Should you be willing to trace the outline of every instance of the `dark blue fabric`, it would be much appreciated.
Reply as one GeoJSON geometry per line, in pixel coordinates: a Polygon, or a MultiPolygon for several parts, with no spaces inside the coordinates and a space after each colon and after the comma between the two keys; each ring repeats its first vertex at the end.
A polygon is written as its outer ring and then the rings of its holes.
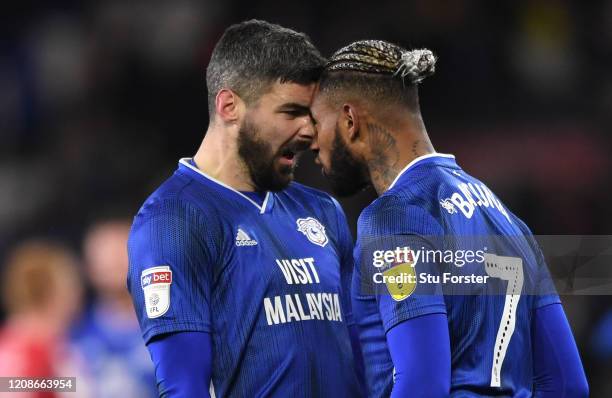
{"type": "Polygon", "coordinates": [[[387,340],[394,367],[394,383],[391,395],[392,398],[408,397],[423,398],[448,397],[450,390],[451,371],[450,346],[447,319],[446,314],[430,314],[406,320],[392,328],[387,334],[387,340]]]}
{"type": "Polygon", "coordinates": [[[391,394],[393,365],[386,334],[396,326],[411,319],[434,313],[447,313],[452,362],[451,397],[507,396],[526,398],[532,397],[534,374],[533,370],[532,321],[535,310],[559,301],[540,248],[526,225],[508,209],[486,185],[461,169],[450,155],[434,154],[418,158],[406,167],[393,185],[362,212],[359,218],[352,289],[354,319],[359,328],[369,397],[387,397],[391,394]],[[411,248],[415,253],[413,268],[409,268],[410,261],[379,261],[382,253],[397,248],[411,248]],[[385,274],[414,273],[415,282],[397,283],[381,280],[385,274]],[[484,283],[457,283],[444,276],[488,277],[484,283]],[[467,251],[479,252],[482,257],[467,260],[467,251]],[[436,257],[415,256],[433,251],[445,255],[436,257]],[[446,253],[456,254],[447,259],[446,253]]]}
{"type": "Polygon", "coordinates": [[[358,328],[356,324],[352,324],[348,326],[350,341],[352,347],[354,359],[355,367],[355,371],[357,375],[357,379],[359,384],[359,389],[365,396],[367,389],[365,379],[365,371],[362,352],[359,337],[359,332],[358,328]]]}
{"type": "Polygon", "coordinates": [[[257,396],[305,398],[315,396],[361,396],[348,329],[352,322],[349,291],[353,266],[351,237],[345,218],[336,202],[326,194],[293,182],[283,191],[267,194],[264,207],[246,199],[244,195],[203,173],[184,159],[176,172],[149,197],[134,220],[128,245],[129,260],[128,283],[145,342],[168,333],[191,332],[210,332],[213,348],[212,382],[216,396],[257,396]]]}
{"type": "MultiPolygon", "coordinates": [[[[267,192],[247,191],[239,191],[243,194],[252,200],[256,203],[261,206],[263,203],[265,199],[267,192]]],[[[189,158],[188,163],[195,167],[198,167],[194,160],[189,158]]]]}
{"type": "Polygon", "coordinates": [[[205,332],[182,332],[158,336],[149,342],[147,346],[154,364],[159,394],[161,398],[188,398],[193,397],[210,398],[209,390],[212,366],[212,344],[210,334],[205,332]]]}
{"type": "Polygon", "coordinates": [[[267,192],[247,191],[239,191],[243,194],[248,197],[256,203],[261,206],[263,203],[265,199],[267,192]]]}
{"type": "Polygon", "coordinates": [[[588,397],[588,385],[586,377],[572,333],[561,304],[552,304],[536,310],[533,322],[534,360],[534,397],[541,398],[563,398],[588,397]]]}

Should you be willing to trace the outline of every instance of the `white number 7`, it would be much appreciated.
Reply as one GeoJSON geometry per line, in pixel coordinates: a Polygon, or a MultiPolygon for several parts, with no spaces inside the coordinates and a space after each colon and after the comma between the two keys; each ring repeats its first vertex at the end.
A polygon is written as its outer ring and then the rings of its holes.
{"type": "Polygon", "coordinates": [[[490,387],[501,387],[501,370],[509,343],[515,329],[516,313],[521,294],[524,279],[523,270],[522,259],[518,257],[514,257],[500,256],[492,254],[485,254],[485,269],[487,274],[492,277],[499,278],[508,282],[504,307],[494,347],[490,387]]]}

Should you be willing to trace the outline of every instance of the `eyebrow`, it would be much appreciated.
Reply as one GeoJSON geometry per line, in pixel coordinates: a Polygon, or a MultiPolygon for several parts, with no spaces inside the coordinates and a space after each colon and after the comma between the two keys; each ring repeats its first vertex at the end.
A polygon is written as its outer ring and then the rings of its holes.
{"type": "Polygon", "coordinates": [[[302,104],[296,103],[290,102],[292,103],[285,103],[277,107],[277,112],[292,111],[300,112],[301,113],[306,114],[310,114],[310,107],[302,104]]]}

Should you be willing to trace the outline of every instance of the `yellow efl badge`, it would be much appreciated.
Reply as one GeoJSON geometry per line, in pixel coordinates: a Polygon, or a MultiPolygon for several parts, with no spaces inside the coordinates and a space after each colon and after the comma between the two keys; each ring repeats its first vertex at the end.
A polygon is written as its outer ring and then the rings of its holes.
{"type": "Polygon", "coordinates": [[[396,301],[401,301],[409,297],[413,293],[416,288],[416,275],[415,268],[409,263],[405,263],[394,266],[383,272],[387,288],[392,298],[396,301]]]}

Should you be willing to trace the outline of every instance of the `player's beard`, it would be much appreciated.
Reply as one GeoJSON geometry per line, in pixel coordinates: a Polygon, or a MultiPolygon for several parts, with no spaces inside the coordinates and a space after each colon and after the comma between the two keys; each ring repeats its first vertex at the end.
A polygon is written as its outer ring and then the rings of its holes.
{"type": "Polygon", "coordinates": [[[238,142],[238,153],[244,162],[246,166],[251,179],[255,187],[259,191],[279,191],[285,189],[293,179],[294,170],[297,165],[297,154],[308,147],[307,143],[295,141],[287,143],[280,148],[275,153],[269,143],[262,139],[260,133],[261,129],[246,118],[239,131],[238,142]],[[279,164],[278,160],[287,149],[296,155],[293,165],[287,165],[279,164]]]}
{"type": "Polygon", "coordinates": [[[329,179],[332,190],[336,195],[341,197],[350,196],[364,189],[370,185],[370,181],[369,172],[365,163],[355,158],[342,138],[338,127],[336,126],[334,139],[330,155],[330,169],[323,168],[323,174],[329,179]]]}

